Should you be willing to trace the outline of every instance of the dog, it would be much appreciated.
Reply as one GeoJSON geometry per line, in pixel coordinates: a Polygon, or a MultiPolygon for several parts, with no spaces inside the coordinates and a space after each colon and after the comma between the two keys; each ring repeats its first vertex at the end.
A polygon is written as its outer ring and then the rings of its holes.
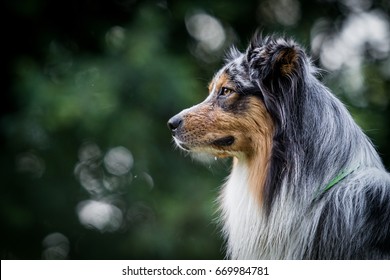
{"type": "Polygon", "coordinates": [[[231,174],[222,188],[218,199],[221,230],[226,242],[226,258],[239,259],[390,259],[390,177],[370,140],[354,121],[345,107],[317,77],[319,72],[303,48],[294,39],[278,35],[263,36],[257,33],[253,37],[244,53],[233,47],[229,51],[223,67],[216,73],[208,87],[209,93],[204,101],[177,114],[168,121],[168,126],[178,147],[193,154],[222,158],[226,157],[233,158],[231,174]]]}

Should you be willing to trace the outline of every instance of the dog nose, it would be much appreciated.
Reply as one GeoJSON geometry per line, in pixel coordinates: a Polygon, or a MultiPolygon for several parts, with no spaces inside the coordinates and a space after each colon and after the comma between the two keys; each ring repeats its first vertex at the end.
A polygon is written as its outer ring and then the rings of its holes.
{"type": "Polygon", "coordinates": [[[169,129],[173,132],[180,126],[182,122],[182,118],[179,116],[177,115],[175,116],[170,119],[169,120],[167,124],[169,129]]]}

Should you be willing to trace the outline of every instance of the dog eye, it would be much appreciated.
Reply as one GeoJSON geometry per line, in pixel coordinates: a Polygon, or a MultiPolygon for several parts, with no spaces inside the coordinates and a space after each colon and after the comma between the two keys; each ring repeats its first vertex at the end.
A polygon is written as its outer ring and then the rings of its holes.
{"type": "Polygon", "coordinates": [[[223,86],[220,90],[218,95],[221,96],[227,96],[233,93],[234,91],[232,89],[224,87],[223,86]]]}

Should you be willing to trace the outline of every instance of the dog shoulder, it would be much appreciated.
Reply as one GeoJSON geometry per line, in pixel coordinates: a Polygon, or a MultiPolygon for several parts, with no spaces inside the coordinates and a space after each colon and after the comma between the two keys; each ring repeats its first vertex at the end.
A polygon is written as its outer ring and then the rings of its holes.
{"type": "Polygon", "coordinates": [[[349,180],[344,181],[342,184],[336,186],[332,189],[323,197],[321,209],[321,213],[316,231],[316,241],[313,247],[309,258],[332,259],[386,259],[390,258],[390,175],[382,170],[374,168],[368,168],[358,172],[349,180]]]}

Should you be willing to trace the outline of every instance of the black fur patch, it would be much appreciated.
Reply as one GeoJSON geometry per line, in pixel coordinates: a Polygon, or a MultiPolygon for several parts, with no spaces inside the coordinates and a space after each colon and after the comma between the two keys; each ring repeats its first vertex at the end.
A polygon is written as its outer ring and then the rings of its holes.
{"type": "Polygon", "coordinates": [[[220,147],[224,147],[232,145],[234,143],[235,139],[233,136],[226,136],[228,137],[219,138],[221,139],[214,140],[212,144],[220,147]]]}

